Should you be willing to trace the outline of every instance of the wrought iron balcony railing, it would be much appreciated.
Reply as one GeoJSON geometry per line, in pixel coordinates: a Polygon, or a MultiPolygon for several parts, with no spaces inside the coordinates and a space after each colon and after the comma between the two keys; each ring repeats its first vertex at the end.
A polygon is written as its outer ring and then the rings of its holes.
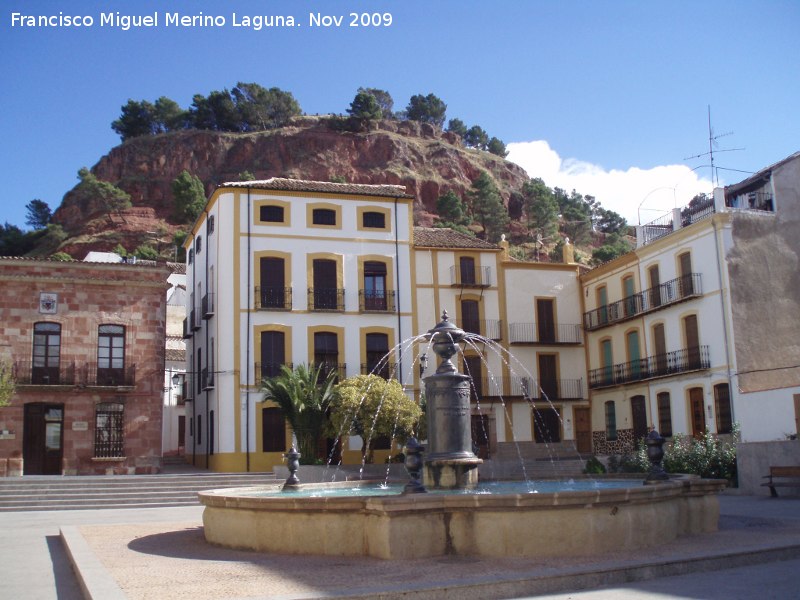
{"type": "Polygon", "coordinates": [[[320,377],[327,377],[329,372],[333,371],[336,373],[335,378],[338,381],[345,379],[346,375],[347,367],[346,363],[320,362],[322,363],[312,363],[310,366],[311,369],[315,369],[320,366],[320,377]]]}
{"type": "Polygon", "coordinates": [[[99,366],[97,362],[88,362],[80,369],[81,373],[81,382],[87,386],[108,387],[133,387],[136,383],[136,364],[127,365],[118,368],[99,366]]]}
{"type": "Polygon", "coordinates": [[[281,369],[284,365],[291,369],[295,368],[294,367],[293,363],[261,363],[259,362],[254,364],[255,381],[258,385],[265,379],[277,376],[281,374],[281,369]]]}
{"type": "Polygon", "coordinates": [[[316,311],[321,311],[344,312],[344,300],[345,290],[333,288],[308,288],[308,304],[309,310],[316,311]]]}
{"type": "Polygon", "coordinates": [[[631,383],[710,368],[709,346],[699,346],[652,356],[629,362],[591,370],[589,374],[589,389],[595,389],[631,383]]]}
{"type": "Polygon", "coordinates": [[[76,368],[74,360],[62,360],[44,359],[41,363],[37,361],[14,361],[12,373],[16,383],[20,385],[76,385],[76,368]],[[44,366],[44,362],[49,362],[51,366],[44,366]]]}
{"type": "Polygon", "coordinates": [[[458,287],[489,287],[491,284],[491,267],[485,266],[477,266],[473,268],[465,268],[460,265],[452,265],[450,269],[451,286],[458,287]]]}
{"type": "Polygon", "coordinates": [[[283,311],[292,309],[292,287],[287,288],[271,286],[255,287],[255,308],[258,310],[276,310],[283,311]]]}
{"type": "Polygon", "coordinates": [[[583,379],[561,379],[543,380],[527,377],[514,377],[511,383],[511,395],[519,396],[536,401],[545,401],[580,400],[584,398],[583,379]]]}
{"type": "Polygon", "coordinates": [[[209,293],[202,297],[201,305],[201,309],[202,319],[207,320],[213,316],[215,312],[215,298],[213,293],[209,293]]]}
{"type": "Polygon", "coordinates": [[[361,374],[366,375],[373,374],[388,380],[389,379],[398,379],[397,364],[393,362],[381,362],[379,363],[361,363],[361,374]]]}
{"type": "Polygon", "coordinates": [[[359,292],[359,312],[395,312],[395,291],[391,290],[378,291],[361,289],[359,292]]]}
{"type": "Polygon", "coordinates": [[[511,323],[509,330],[510,344],[534,344],[549,345],[578,344],[582,343],[582,330],[580,325],[576,324],[560,324],[549,326],[539,326],[535,323],[511,323]]]}
{"type": "Polygon", "coordinates": [[[193,329],[191,325],[188,317],[183,320],[183,339],[190,339],[193,335],[193,329]]]}
{"type": "Polygon", "coordinates": [[[460,325],[464,331],[480,335],[490,340],[497,341],[502,339],[502,321],[491,319],[465,319],[460,325]]]}
{"type": "Polygon", "coordinates": [[[619,323],[634,317],[670,306],[702,294],[701,277],[700,273],[692,273],[672,280],[627,297],[621,300],[584,313],[584,327],[588,332],[619,323]]]}

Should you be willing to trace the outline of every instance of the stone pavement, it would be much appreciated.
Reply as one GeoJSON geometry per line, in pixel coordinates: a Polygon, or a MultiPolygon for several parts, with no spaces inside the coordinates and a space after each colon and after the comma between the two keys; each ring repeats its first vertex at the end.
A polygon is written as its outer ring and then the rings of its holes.
{"type": "Polygon", "coordinates": [[[772,498],[723,494],[721,498],[720,532],[686,538],[640,553],[618,553],[598,558],[485,560],[466,556],[395,562],[358,558],[276,556],[218,548],[204,543],[201,527],[202,507],[15,513],[0,514],[0,527],[5,543],[0,546],[0,598],[76,600],[83,597],[79,581],[83,581],[88,597],[105,600],[122,599],[215,599],[406,598],[421,599],[456,598],[460,600],[529,597],[592,600],[603,598],[796,598],[800,579],[800,498],[772,498]],[[72,574],[71,561],[79,576],[72,574]]]}

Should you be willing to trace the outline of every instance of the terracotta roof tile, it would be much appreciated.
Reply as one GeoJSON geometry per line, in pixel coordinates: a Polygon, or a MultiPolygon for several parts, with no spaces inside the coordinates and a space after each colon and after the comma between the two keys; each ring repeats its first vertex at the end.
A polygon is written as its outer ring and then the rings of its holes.
{"type": "Polygon", "coordinates": [[[458,248],[473,249],[498,250],[499,246],[457,231],[449,228],[434,228],[414,227],[414,246],[421,247],[444,248],[458,248]]]}
{"type": "Polygon", "coordinates": [[[326,182],[281,178],[276,177],[265,180],[229,182],[222,183],[220,187],[252,188],[268,190],[331,193],[350,195],[357,195],[414,198],[407,193],[405,186],[397,185],[376,185],[326,182]]]}
{"type": "Polygon", "coordinates": [[[167,348],[165,351],[165,360],[170,361],[180,362],[185,361],[186,354],[186,350],[175,349],[171,349],[167,348]]]}

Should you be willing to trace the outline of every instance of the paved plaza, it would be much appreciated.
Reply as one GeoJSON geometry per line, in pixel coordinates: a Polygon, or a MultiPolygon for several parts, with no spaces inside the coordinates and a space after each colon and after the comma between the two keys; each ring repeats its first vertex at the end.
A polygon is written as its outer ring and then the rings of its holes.
{"type": "Polygon", "coordinates": [[[528,597],[581,600],[651,598],[737,599],[795,598],[800,587],[800,499],[742,496],[725,493],[720,498],[721,510],[720,529],[717,533],[685,538],[637,553],[618,553],[601,557],[539,560],[450,557],[391,562],[368,558],[301,557],[269,555],[213,547],[205,543],[202,533],[202,507],[0,513],[0,528],[5,542],[0,548],[0,598],[77,600],[88,596],[97,600],[131,599],[234,599],[389,598],[421,599],[456,598],[460,600],[528,597]]]}

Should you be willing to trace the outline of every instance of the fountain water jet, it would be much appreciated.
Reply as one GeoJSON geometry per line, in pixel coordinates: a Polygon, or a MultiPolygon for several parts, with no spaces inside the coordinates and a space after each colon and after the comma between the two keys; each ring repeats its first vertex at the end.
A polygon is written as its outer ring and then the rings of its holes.
{"type": "MultiPolygon", "coordinates": [[[[420,446],[411,442],[408,464],[416,470],[403,494],[324,497],[300,496],[264,488],[242,488],[201,492],[198,497],[204,506],[204,533],[207,541],[229,547],[285,554],[317,554],[341,556],[369,556],[386,559],[409,559],[453,554],[493,557],[546,557],[592,555],[659,545],[682,535],[717,531],[719,506],[716,494],[727,485],[724,480],[705,480],[690,476],[669,479],[655,485],[542,493],[464,493],[477,482],[477,465],[481,462],[471,450],[469,377],[458,373],[451,360],[465,334],[444,316],[426,336],[442,361],[435,374],[425,379],[429,415],[429,453],[423,458],[425,483],[436,493],[425,493],[419,478],[420,446]]],[[[358,481],[335,484],[289,485],[295,489],[320,490],[335,486],[359,486],[358,481]]]]}

